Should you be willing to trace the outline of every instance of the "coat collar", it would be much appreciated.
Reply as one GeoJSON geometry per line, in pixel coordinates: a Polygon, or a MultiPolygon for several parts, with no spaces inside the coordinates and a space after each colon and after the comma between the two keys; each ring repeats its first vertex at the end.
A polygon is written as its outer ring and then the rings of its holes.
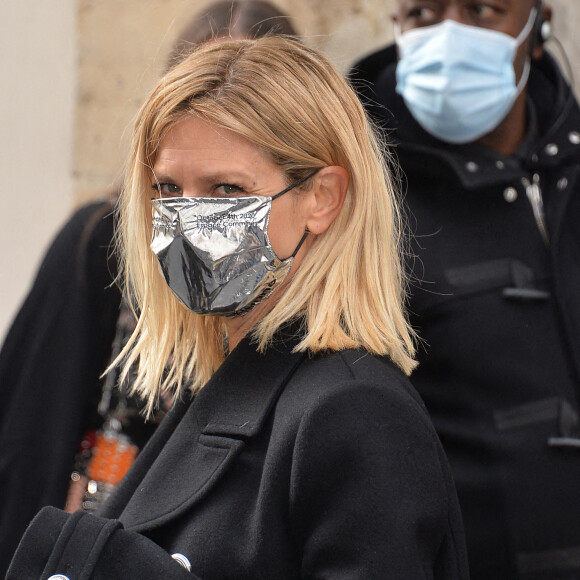
{"type": "Polygon", "coordinates": [[[387,141],[396,148],[404,168],[407,173],[432,175],[433,170],[440,176],[444,167],[449,169],[449,177],[459,180],[465,189],[478,189],[520,180],[522,176],[540,169],[559,166],[568,160],[577,160],[580,153],[580,111],[570,88],[552,57],[546,52],[541,59],[533,61],[528,88],[528,94],[539,122],[538,136],[526,149],[525,153],[506,156],[499,154],[476,143],[464,145],[453,145],[442,142],[423,130],[415,120],[396,91],[396,48],[392,45],[363,59],[353,67],[350,76],[372,115],[385,130],[387,141]]]}
{"type": "Polygon", "coordinates": [[[245,338],[228,357],[201,391],[185,409],[178,410],[170,420],[174,424],[172,429],[162,429],[161,441],[155,436],[143,452],[135,466],[141,477],[134,478],[133,484],[124,486],[122,498],[116,497],[117,504],[123,498],[126,502],[119,516],[126,528],[141,532],[165,524],[196,504],[213,488],[240,454],[249,439],[259,434],[278,398],[293,374],[308,354],[291,352],[298,341],[296,327],[289,327],[281,334],[264,354],[258,353],[255,344],[245,338]],[[148,453],[150,446],[156,453],[148,453]]]}
{"type": "Polygon", "coordinates": [[[222,435],[230,437],[253,437],[260,431],[271,409],[294,369],[304,358],[304,353],[291,353],[299,340],[296,326],[292,326],[279,334],[266,353],[257,353],[255,344],[247,338],[240,343],[197,396],[195,406],[201,429],[204,434],[222,435]]]}

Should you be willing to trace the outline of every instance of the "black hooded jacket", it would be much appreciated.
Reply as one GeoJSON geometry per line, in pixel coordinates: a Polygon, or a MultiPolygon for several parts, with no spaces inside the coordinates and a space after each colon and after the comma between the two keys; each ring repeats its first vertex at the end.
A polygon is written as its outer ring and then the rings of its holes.
{"type": "Polygon", "coordinates": [[[419,350],[420,366],[411,379],[426,402],[451,463],[464,517],[473,580],[580,578],[580,438],[578,401],[580,369],[580,109],[553,59],[546,54],[532,65],[528,88],[528,133],[515,155],[504,156],[478,144],[452,145],[438,140],[419,127],[395,89],[396,49],[392,45],[359,62],[350,77],[372,117],[377,121],[403,170],[403,183],[413,241],[413,255],[409,261],[412,321],[423,341],[419,350]]]}

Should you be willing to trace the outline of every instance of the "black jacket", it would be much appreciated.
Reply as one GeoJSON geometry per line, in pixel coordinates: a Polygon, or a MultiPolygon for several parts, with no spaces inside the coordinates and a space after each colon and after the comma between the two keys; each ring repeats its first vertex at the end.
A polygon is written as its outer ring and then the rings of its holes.
{"type": "Polygon", "coordinates": [[[415,121],[395,89],[396,50],[391,46],[361,61],[352,72],[353,81],[372,116],[379,122],[401,165],[413,237],[411,317],[424,342],[412,381],[426,403],[451,464],[464,516],[472,578],[493,580],[580,578],[580,435],[578,416],[580,361],[580,112],[569,87],[549,54],[533,62],[528,88],[528,135],[515,155],[502,156],[477,144],[462,146],[445,144],[426,133],[415,121]],[[549,244],[544,243],[542,219],[535,215],[527,194],[537,193],[534,182],[542,193],[549,244]]]}
{"type": "Polygon", "coordinates": [[[113,220],[111,203],[90,204],[76,212],[57,236],[47,253],[28,296],[8,333],[0,354],[0,556],[0,577],[4,577],[8,564],[27,525],[41,507],[48,505],[64,506],[74,456],[90,414],[95,412],[100,393],[99,377],[108,363],[120,302],[120,293],[113,283],[116,272],[116,261],[112,255],[113,220]]]}
{"type": "Polygon", "coordinates": [[[356,350],[316,356],[290,352],[297,340],[290,335],[260,355],[247,338],[238,345],[193,402],[177,402],[99,516],[81,514],[70,517],[54,508],[45,508],[28,529],[9,571],[8,579],[43,578],[60,572],[74,579],[155,578],[253,579],[340,578],[420,580],[426,578],[450,580],[467,578],[462,528],[454,489],[443,452],[423,405],[403,375],[389,362],[356,350]],[[175,553],[186,557],[191,565],[191,575],[172,558],[175,553]]]}

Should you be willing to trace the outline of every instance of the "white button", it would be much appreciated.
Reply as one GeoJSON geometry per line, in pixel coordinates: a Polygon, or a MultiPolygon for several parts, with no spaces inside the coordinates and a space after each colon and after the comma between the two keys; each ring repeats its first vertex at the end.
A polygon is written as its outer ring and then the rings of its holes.
{"type": "Polygon", "coordinates": [[[496,167],[501,170],[505,168],[505,165],[503,161],[499,160],[497,160],[496,163],[496,167]]]}
{"type": "Polygon", "coordinates": [[[505,189],[503,193],[504,198],[506,202],[512,203],[516,201],[518,196],[518,193],[516,189],[512,187],[508,187],[510,188],[505,189]]]}
{"type": "Polygon", "coordinates": [[[191,564],[187,557],[182,554],[178,553],[172,554],[172,558],[178,562],[181,565],[188,571],[191,572],[191,564]]]}
{"type": "Polygon", "coordinates": [[[560,191],[562,191],[567,188],[568,182],[568,181],[566,177],[563,177],[558,181],[557,186],[560,191]]]}
{"type": "Polygon", "coordinates": [[[545,150],[546,154],[550,156],[555,156],[558,154],[559,150],[557,145],[553,143],[549,143],[551,144],[546,145],[545,150]]]}
{"type": "Polygon", "coordinates": [[[472,161],[468,162],[466,165],[467,172],[468,171],[472,173],[476,172],[480,169],[479,168],[478,164],[472,161]]]}
{"type": "Polygon", "coordinates": [[[569,133],[568,137],[571,143],[576,145],[580,144],[580,133],[576,131],[574,131],[569,133]]]}
{"type": "Polygon", "coordinates": [[[61,574],[57,574],[49,577],[48,580],[71,580],[66,576],[61,574]]]}

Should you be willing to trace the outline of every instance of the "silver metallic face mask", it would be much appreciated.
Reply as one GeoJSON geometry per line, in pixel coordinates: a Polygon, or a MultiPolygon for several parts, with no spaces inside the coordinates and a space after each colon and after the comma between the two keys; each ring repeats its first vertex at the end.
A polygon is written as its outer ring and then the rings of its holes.
{"type": "Polygon", "coordinates": [[[254,196],[229,198],[195,197],[160,198],[152,201],[154,210],[151,248],[156,255],[164,278],[173,293],[184,305],[195,313],[233,316],[245,314],[277,288],[289,272],[294,258],[309,232],[307,230],[292,255],[285,259],[278,258],[271,245],[267,233],[272,201],[312,177],[313,172],[272,197],[254,196]]]}

